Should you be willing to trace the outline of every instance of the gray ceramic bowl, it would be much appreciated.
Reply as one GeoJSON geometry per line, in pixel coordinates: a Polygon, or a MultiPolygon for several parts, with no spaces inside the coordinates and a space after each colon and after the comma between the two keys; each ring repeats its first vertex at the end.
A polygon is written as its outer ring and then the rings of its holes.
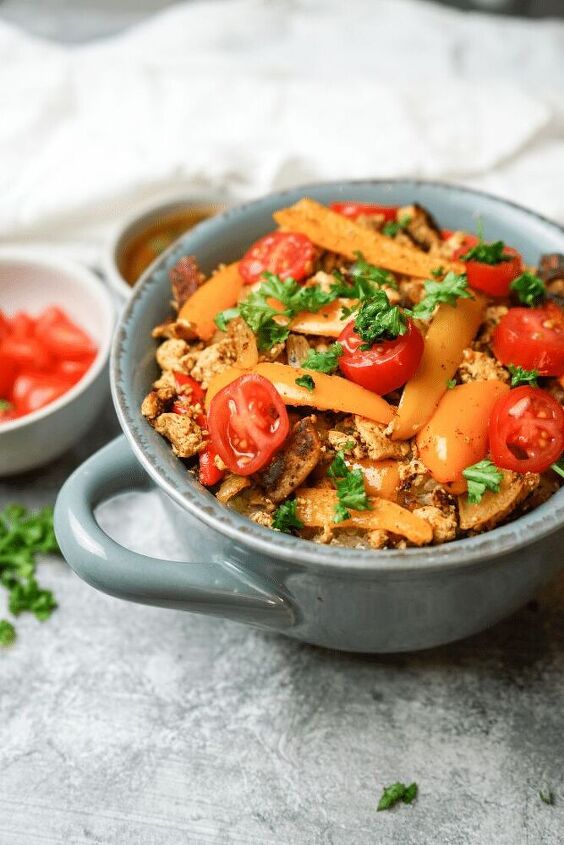
{"type": "Polygon", "coordinates": [[[271,213],[307,194],[325,203],[340,198],[400,205],[416,201],[428,207],[446,227],[473,230],[480,214],[488,237],[503,239],[520,249],[528,262],[535,263],[542,252],[564,250],[564,233],[558,226],[522,208],[487,195],[447,185],[408,181],[362,181],[308,186],[277,194],[230,210],[186,234],[145,274],[124,312],[115,337],[111,369],[114,401],[125,435],[94,456],[71,477],[60,494],[56,509],[56,532],[65,557],[80,577],[99,589],[128,600],[213,614],[282,632],[297,639],[337,649],[368,652],[396,652],[431,647],[473,634],[518,609],[563,563],[564,489],[532,513],[483,535],[432,548],[372,552],[321,546],[262,528],[226,508],[199,485],[139,414],[140,403],[156,373],[151,328],[166,316],[169,306],[168,270],[183,254],[194,253],[208,273],[221,261],[237,260],[248,245],[272,228],[271,213]],[[93,510],[108,495],[148,483],[148,475],[163,491],[187,550],[186,563],[157,560],[123,549],[104,534],[94,519],[93,510]]]}

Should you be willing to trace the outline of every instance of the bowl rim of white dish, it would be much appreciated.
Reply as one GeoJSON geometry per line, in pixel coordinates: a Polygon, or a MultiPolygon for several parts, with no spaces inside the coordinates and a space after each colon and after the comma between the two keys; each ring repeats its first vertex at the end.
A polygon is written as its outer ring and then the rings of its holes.
{"type": "MultiPolygon", "coordinates": [[[[128,299],[131,295],[136,283],[130,285],[124,278],[119,268],[118,259],[119,252],[126,240],[138,234],[151,223],[155,217],[183,209],[217,207],[217,214],[225,211],[231,204],[225,196],[220,198],[218,192],[201,190],[190,193],[180,193],[162,197],[158,200],[149,200],[116,224],[113,228],[102,252],[100,261],[103,274],[111,288],[120,298],[121,302],[128,299]]],[[[155,262],[159,260],[160,256],[156,256],[155,262]]],[[[150,268],[148,266],[142,275],[150,268]]]]}
{"type": "MultiPolygon", "coordinates": [[[[78,284],[87,289],[99,300],[108,329],[101,341],[97,341],[98,351],[92,364],[79,381],[60,397],[35,411],[7,422],[0,422],[0,436],[25,427],[51,415],[72,402],[94,382],[108,361],[116,319],[116,309],[110,292],[101,279],[89,268],[76,262],[62,258],[53,258],[44,250],[40,250],[0,246],[0,266],[12,262],[34,264],[40,269],[44,267],[64,274],[75,279],[78,284]]],[[[63,308],[65,304],[55,303],[63,308]]],[[[80,326],[87,332],[88,327],[80,326]]],[[[5,309],[0,302],[0,308],[5,309]]]]}

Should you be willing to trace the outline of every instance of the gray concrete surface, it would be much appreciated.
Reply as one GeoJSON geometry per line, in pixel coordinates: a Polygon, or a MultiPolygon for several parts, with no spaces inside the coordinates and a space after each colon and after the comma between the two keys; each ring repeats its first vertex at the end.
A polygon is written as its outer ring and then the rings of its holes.
{"type": "MultiPolygon", "coordinates": [[[[0,845],[200,845],[327,845],[560,845],[564,839],[564,577],[549,587],[534,603],[494,629],[459,644],[421,654],[384,657],[351,656],[319,650],[226,622],[119,602],[86,586],[57,558],[41,563],[40,579],[55,591],[60,609],[43,625],[28,617],[19,620],[17,645],[0,653],[0,845]],[[416,803],[385,813],[375,812],[382,786],[397,780],[417,780],[421,792],[416,803]],[[557,798],[554,807],[541,802],[538,789],[551,789],[557,798]]],[[[85,443],[46,470],[0,483],[0,507],[17,500],[34,507],[49,503],[71,469],[118,430],[110,408],[85,443]]]]}

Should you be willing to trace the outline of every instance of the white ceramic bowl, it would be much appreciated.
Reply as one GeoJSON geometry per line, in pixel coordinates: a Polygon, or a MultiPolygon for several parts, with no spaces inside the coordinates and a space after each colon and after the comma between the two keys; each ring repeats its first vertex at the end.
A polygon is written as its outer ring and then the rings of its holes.
{"type": "Polygon", "coordinates": [[[12,249],[0,249],[0,308],[9,315],[21,309],[35,315],[52,304],[62,307],[74,321],[88,332],[98,346],[98,353],[92,365],[82,379],[60,398],[33,413],[9,422],[0,423],[0,476],[8,476],[40,466],[59,456],[83,436],[101,410],[109,391],[107,367],[115,313],[111,295],[97,276],[82,266],[67,261],[51,259],[48,255],[12,249]]]}
{"type": "Polygon", "coordinates": [[[122,302],[130,297],[134,287],[127,282],[122,274],[121,266],[123,256],[128,244],[150,226],[176,213],[193,209],[194,211],[211,209],[218,213],[226,208],[226,203],[211,196],[189,197],[176,197],[164,202],[148,204],[142,209],[120,223],[114,230],[102,256],[102,266],[105,277],[113,290],[122,302]]]}

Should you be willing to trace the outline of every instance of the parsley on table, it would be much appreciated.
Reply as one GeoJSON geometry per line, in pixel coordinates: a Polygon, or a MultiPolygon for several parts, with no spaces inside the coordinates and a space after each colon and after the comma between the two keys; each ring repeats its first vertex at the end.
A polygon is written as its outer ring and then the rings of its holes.
{"type": "Polygon", "coordinates": [[[376,810],[381,811],[389,809],[399,802],[410,804],[417,796],[418,789],[417,784],[414,782],[406,786],[404,783],[395,783],[384,788],[376,810]]]}
{"type": "Polygon", "coordinates": [[[330,345],[326,351],[318,351],[311,349],[302,363],[302,368],[330,374],[335,372],[338,366],[338,361],[344,351],[341,343],[335,342],[330,345]]]}
{"type": "Polygon", "coordinates": [[[555,801],[554,800],[554,793],[549,790],[539,790],[539,797],[545,804],[550,805],[554,805],[555,801]]]}
{"type": "Polygon", "coordinates": [[[35,578],[36,566],[36,555],[57,552],[58,547],[53,528],[53,513],[51,508],[45,508],[36,513],[31,513],[24,507],[17,505],[8,505],[0,514],[0,582],[8,591],[8,605],[10,612],[16,616],[25,611],[33,613],[40,621],[47,619],[56,607],[52,592],[41,588],[35,578]]]}
{"type": "Polygon", "coordinates": [[[353,510],[370,510],[371,508],[365,489],[363,472],[359,467],[351,471],[344,461],[344,451],[339,451],[328,469],[328,476],[333,479],[337,491],[338,501],[335,509],[334,522],[338,523],[350,518],[349,508],[353,510]]]}
{"type": "Polygon", "coordinates": [[[314,379],[309,375],[305,374],[295,379],[296,385],[303,387],[309,391],[313,391],[316,385],[314,379]]]}
{"type": "Polygon", "coordinates": [[[303,528],[303,524],[297,515],[297,500],[295,499],[288,499],[279,506],[274,513],[273,518],[272,527],[284,533],[292,533],[293,530],[297,530],[303,528]]]}
{"type": "Polygon", "coordinates": [[[528,272],[524,272],[516,278],[510,284],[510,289],[515,292],[520,302],[525,305],[532,307],[536,305],[538,301],[544,297],[546,293],[546,288],[544,283],[536,274],[528,272]]]}
{"type": "Polygon", "coordinates": [[[559,461],[551,465],[551,469],[563,478],[564,478],[564,455],[559,460],[559,461]]]}
{"type": "Polygon", "coordinates": [[[505,252],[505,243],[502,241],[498,241],[487,243],[480,237],[479,243],[472,247],[464,254],[459,259],[464,262],[475,261],[490,265],[495,265],[512,260],[512,256],[505,252]]]}
{"type": "Polygon", "coordinates": [[[379,289],[372,298],[362,303],[355,320],[354,327],[356,332],[365,343],[359,347],[362,350],[370,349],[377,341],[392,340],[407,332],[407,318],[403,311],[397,306],[392,306],[385,291],[379,289]]]}
{"type": "Polygon", "coordinates": [[[539,375],[537,370],[528,370],[518,365],[509,364],[507,368],[509,370],[511,377],[511,386],[515,387],[519,385],[524,385],[538,386],[537,380],[539,375]]]}
{"type": "Polygon", "coordinates": [[[16,636],[15,628],[9,621],[5,620],[0,620],[0,646],[8,646],[12,644],[15,640],[16,636]]]}
{"type": "Polygon", "coordinates": [[[489,459],[485,459],[463,470],[463,475],[467,482],[468,488],[468,501],[473,504],[481,502],[482,497],[486,490],[497,493],[500,489],[500,485],[503,479],[503,474],[489,459]]]}
{"type": "Polygon", "coordinates": [[[445,277],[443,281],[427,280],[425,284],[425,296],[420,302],[416,304],[410,313],[418,319],[427,320],[432,317],[437,305],[444,303],[456,307],[458,299],[474,299],[473,294],[468,289],[467,274],[457,274],[451,271],[445,277]]]}

